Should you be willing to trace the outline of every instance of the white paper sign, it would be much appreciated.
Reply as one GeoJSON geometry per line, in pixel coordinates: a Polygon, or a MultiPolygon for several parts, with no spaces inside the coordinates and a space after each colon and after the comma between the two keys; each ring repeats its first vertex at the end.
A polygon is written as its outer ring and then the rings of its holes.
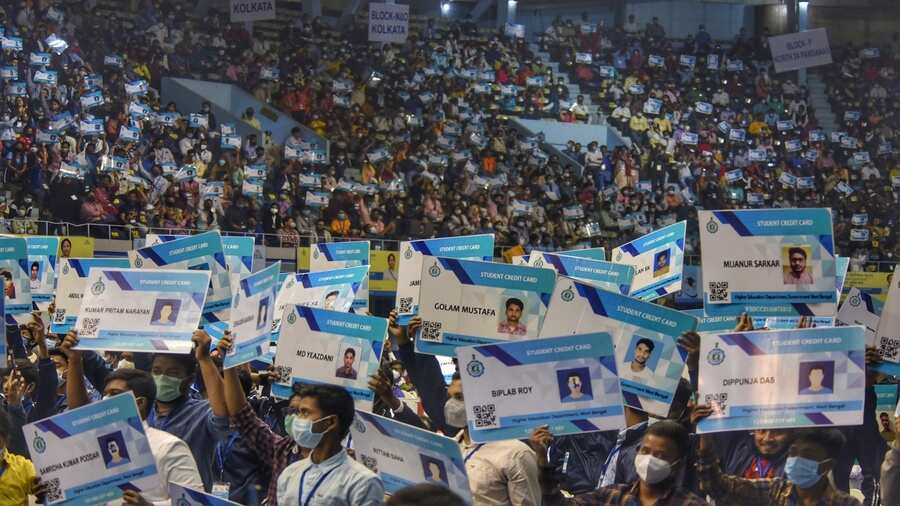
{"type": "Polygon", "coordinates": [[[406,41],[409,25],[409,6],[400,4],[388,3],[369,3],[369,41],[380,42],[385,42],[402,43],[406,41]]]}
{"type": "Polygon", "coordinates": [[[821,27],[816,29],[782,35],[769,37],[769,43],[776,72],[778,73],[833,63],[826,29],[821,27]]]}

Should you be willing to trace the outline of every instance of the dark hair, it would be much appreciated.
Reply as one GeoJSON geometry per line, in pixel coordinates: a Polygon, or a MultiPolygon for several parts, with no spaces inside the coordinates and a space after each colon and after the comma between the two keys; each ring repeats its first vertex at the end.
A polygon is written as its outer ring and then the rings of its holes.
{"type": "Polygon", "coordinates": [[[125,382],[131,392],[132,391],[135,397],[144,397],[147,401],[146,405],[148,410],[152,406],[156,399],[157,392],[154,380],[151,374],[143,370],[127,368],[128,369],[118,369],[107,375],[104,381],[104,385],[109,384],[110,381],[120,380],[125,382]]]}
{"type": "Polygon", "coordinates": [[[326,294],[326,299],[329,297],[333,296],[337,297],[339,294],[339,290],[335,290],[326,294]]]}
{"type": "Polygon", "coordinates": [[[339,386],[324,384],[317,384],[315,385],[304,385],[299,393],[302,398],[309,397],[315,399],[320,410],[323,414],[323,417],[334,415],[338,418],[338,436],[343,439],[349,431],[350,426],[355,415],[355,409],[354,400],[347,390],[339,386]]]}
{"type": "Polygon", "coordinates": [[[406,487],[393,494],[386,502],[386,506],[418,506],[426,504],[430,506],[465,506],[465,502],[456,494],[446,487],[431,483],[420,483],[418,484],[406,487]]]}
{"type": "Polygon", "coordinates": [[[674,443],[681,457],[683,457],[687,454],[690,443],[689,434],[686,428],[679,423],[669,420],[661,420],[648,426],[645,432],[645,436],[650,435],[661,437],[668,439],[674,443]]]}
{"type": "Polygon", "coordinates": [[[838,458],[845,443],[846,439],[840,431],[835,429],[813,429],[800,431],[794,442],[802,441],[816,445],[824,449],[829,458],[834,459],[838,458]]]}
{"type": "Polygon", "coordinates": [[[151,362],[151,366],[157,357],[166,357],[171,359],[184,368],[188,376],[192,376],[196,369],[196,361],[194,358],[193,354],[176,354],[158,353],[153,355],[151,362]]]}
{"type": "Polygon", "coordinates": [[[1,275],[8,280],[12,281],[12,274],[8,271],[2,271],[0,274],[1,275]]]}
{"type": "Polygon", "coordinates": [[[61,248],[63,244],[68,243],[71,248],[72,244],[71,240],[67,238],[63,238],[61,242],[60,241],[60,246],[61,248]]]}
{"type": "Polygon", "coordinates": [[[348,353],[351,354],[355,359],[356,353],[355,348],[349,347],[344,351],[344,355],[345,357],[348,353]]]}
{"type": "Polygon", "coordinates": [[[797,253],[803,256],[804,259],[806,259],[807,255],[806,251],[802,248],[798,247],[791,247],[788,251],[788,258],[796,253],[797,253]]]}
{"type": "Polygon", "coordinates": [[[655,343],[651,340],[646,338],[642,338],[637,341],[635,348],[640,345],[643,344],[647,347],[648,347],[650,352],[652,352],[653,351],[655,347],[655,343]]]}
{"type": "Polygon", "coordinates": [[[510,306],[514,304],[519,306],[520,310],[524,310],[524,304],[520,299],[516,298],[511,298],[507,300],[505,305],[508,310],[510,306]]]}
{"type": "Polygon", "coordinates": [[[32,262],[31,267],[33,270],[36,266],[39,270],[40,267],[40,263],[38,261],[34,261],[35,262],[32,262]]]}

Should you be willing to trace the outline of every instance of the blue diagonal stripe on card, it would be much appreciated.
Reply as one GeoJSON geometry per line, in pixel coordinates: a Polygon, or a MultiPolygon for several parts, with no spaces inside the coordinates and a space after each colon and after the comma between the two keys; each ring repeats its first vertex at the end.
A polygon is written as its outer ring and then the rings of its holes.
{"type": "Polygon", "coordinates": [[[600,429],[588,420],[584,419],[579,420],[572,420],[571,423],[582,431],[586,432],[591,431],[596,431],[600,429]]]}
{"type": "Polygon", "coordinates": [[[309,307],[303,306],[295,305],[296,310],[299,316],[305,319],[310,329],[317,332],[321,330],[316,320],[313,312],[309,307]]]}
{"type": "Polygon", "coordinates": [[[622,391],[623,400],[625,405],[633,408],[640,409],[642,408],[642,403],[641,405],[640,398],[635,394],[630,392],[622,391]]]}
{"type": "Polygon", "coordinates": [[[732,211],[715,211],[714,214],[723,224],[728,224],[741,236],[753,236],[752,232],[740,220],[732,211]]]}
{"type": "Polygon", "coordinates": [[[798,315],[803,316],[814,316],[814,314],[807,304],[803,303],[791,303],[792,307],[794,308],[798,315]]]}
{"type": "Polygon", "coordinates": [[[49,419],[44,420],[36,423],[37,428],[43,431],[52,433],[61,439],[67,438],[71,435],[61,427],[53,421],[49,419]]]}
{"type": "Polygon", "coordinates": [[[503,350],[500,346],[494,345],[489,345],[476,348],[481,354],[487,357],[494,357],[506,366],[512,366],[521,365],[521,362],[503,350]]]}
{"type": "Polygon", "coordinates": [[[615,357],[611,355],[607,355],[599,358],[598,360],[607,370],[614,374],[617,374],[617,368],[615,362],[615,357]]]}
{"type": "Polygon", "coordinates": [[[106,271],[105,274],[108,279],[114,282],[119,286],[121,290],[126,291],[134,290],[133,289],[125,278],[122,272],[115,271],[111,272],[106,271]]]}
{"type": "Polygon", "coordinates": [[[594,313],[601,316],[607,316],[607,313],[599,296],[596,290],[585,284],[575,283],[576,288],[579,294],[587,299],[594,313]]]}
{"type": "Polygon", "coordinates": [[[830,255],[834,256],[833,247],[833,236],[829,235],[818,235],[818,239],[820,243],[823,247],[830,255]]]}
{"type": "Polygon", "coordinates": [[[638,256],[639,253],[635,245],[631,243],[624,245],[621,248],[622,251],[628,254],[633,257],[638,256]]]}
{"type": "Polygon", "coordinates": [[[149,247],[137,250],[137,254],[149,259],[153,260],[156,265],[159,266],[168,265],[156,251],[153,247],[149,247]]]}
{"type": "Polygon", "coordinates": [[[445,268],[451,270],[456,276],[460,283],[468,285],[474,285],[470,277],[458,260],[447,258],[437,258],[444,267],[445,268]]]}
{"type": "Polygon", "coordinates": [[[377,430],[384,435],[390,437],[391,435],[379,422],[375,417],[367,413],[361,411],[357,411],[355,415],[362,418],[377,430]]]}
{"type": "Polygon", "coordinates": [[[806,413],[805,415],[809,420],[818,425],[833,425],[833,423],[824,413],[818,412],[812,413],[806,413]]]}
{"type": "Polygon", "coordinates": [[[766,353],[752,342],[743,334],[720,334],[720,339],[727,344],[740,347],[743,350],[749,355],[765,355],[766,353]]]}

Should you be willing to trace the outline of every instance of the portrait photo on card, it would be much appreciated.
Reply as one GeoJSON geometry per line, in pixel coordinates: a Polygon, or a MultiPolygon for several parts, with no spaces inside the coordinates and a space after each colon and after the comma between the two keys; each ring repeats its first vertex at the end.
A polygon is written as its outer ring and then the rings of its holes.
{"type": "Polygon", "coordinates": [[[174,325],[177,321],[181,305],[181,301],[177,299],[156,299],[151,317],[150,325],[159,326],[169,326],[174,325]]]}
{"type": "Polygon", "coordinates": [[[333,310],[340,295],[340,290],[333,290],[326,293],[323,299],[322,305],[323,309],[329,310],[333,310]]]}
{"type": "Polygon", "coordinates": [[[658,277],[668,273],[670,269],[671,256],[670,255],[670,249],[665,249],[654,253],[653,270],[653,276],[658,277]]]}
{"type": "Polygon", "coordinates": [[[334,375],[338,378],[356,380],[358,376],[358,371],[356,365],[358,365],[359,357],[360,354],[358,348],[351,346],[347,346],[338,357],[338,366],[334,375]]]}
{"type": "Polygon", "coordinates": [[[32,261],[30,264],[30,286],[33,291],[41,288],[42,282],[42,266],[41,262],[37,261],[32,261]]]}
{"type": "Polygon", "coordinates": [[[622,366],[619,371],[621,377],[625,379],[638,380],[649,380],[654,377],[656,365],[663,347],[662,343],[660,343],[650,338],[635,334],[632,338],[628,346],[622,366]]]}
{"type": "Polygon", "coordinates": [[[561,403],[572,403],[593,400],[590,371],[588,367],[579,367],[560,370],[556,371],[559,394],[561,403]]]}
{"type": "Polygon", "coordinates": [[[105,465],[107,469],[129,464],[130,460],[127,448],[121,431],[117,431],[112,433],[98,437],[98,442],[105,465]]]}
{"type": "Polygon", "coordinates": [[[810,263],[811,249],[810,245],[801,245],[786,245],[782,246],[782,257],[783,283],[787,285],[810,285],[815,283],[812,270],[810,263]]]}
{"type": "Polygon", "coordinates": [[[527,334],[528,330],[527,325],[523,322],[525,313],[525,304],[522,299],[515,297],[504,297],[502,310],[498,312],[498,322],[497,331],[515,336],[523,336],[527,334]]]}
{"type": "Polygon", "coordinates": [[[256,329],[261,329],[266,325],[267,317],[269,310],[270,302],[270,298],[268,296],[260,298],[257,313],[256,325],[256,329]]]}
{"type": "Polygon", "coordinates": [[[424,476],[426,481],[442,483],[449,486],[446,468],[444,462],[439,459],[424,454],[420,454],[421,462],[424,476]]]}
{"type": "Polygon", "coordinates": [[[834,381],[835,365],[833,361],[813,361],[809,362],[799,362],[798,395],[813,395],[832,394],[834,391],[834,381]]]}
{"type": "Polygon", "coordinates": [[[0,269],[0,280],[2,280],[3,286],[4,295],[6,299],[16,299],[17,295],[17,287],[15,286],[13,273],[8,270],[4,269],[0,269]]]}

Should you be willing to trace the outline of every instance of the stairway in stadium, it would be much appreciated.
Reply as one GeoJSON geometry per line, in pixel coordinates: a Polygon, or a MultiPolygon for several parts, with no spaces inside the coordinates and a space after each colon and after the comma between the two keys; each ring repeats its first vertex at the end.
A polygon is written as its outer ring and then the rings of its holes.
{"type": "Polygon", "coordinates": [[[549,52],[541,51],[538,44],[533,43],[529,45],[530,50],[536,55],[552,70],[554,75],[560,78],[568,86],[570,99],[573,103],[575,99],[581,93],[584,97],[584,102],[587,106],[590,113],[591,123],[600,123],[599,107],[591,103],[590,94],[582,91],[580,85],[571,82],[568,74],[560,71],[558,62],[552,61],[549,52]]]}
{"type": "Polygon", "coordinates": [[[807,87],[809,91],[809,104],[813,110],[820,126],[828,133],[839,130],[840,121],[836,118],[831,108],[826,92],[826,87],[820,76],[817,72],[809,72],[807,79],[807,87]]]}

